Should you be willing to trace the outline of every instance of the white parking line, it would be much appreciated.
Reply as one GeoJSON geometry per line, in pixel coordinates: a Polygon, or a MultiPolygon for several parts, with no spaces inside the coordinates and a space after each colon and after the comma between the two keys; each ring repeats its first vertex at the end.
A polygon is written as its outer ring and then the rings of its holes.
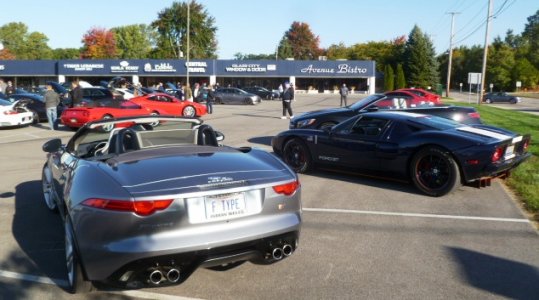
{"type": "MultiPolygon", "coordinates": [[[[62,287],[67,287],[67,281],[62,279],[57,279],[45,277],[38,276],[34,275],[22,274],[10,271],[0,270],[0,277],[8,278],[13,279],[24,281],[28,281],[40,283],[44,284],[55,285],[62,287]]],[[[114,294],[143,299],[170,300],[203,300],[199,298],[194,298],[162,294],[142,291],[126,290],[126,291],[104,292],[107,293],[114,294]]]]}
{"type": "Polygon", "coordinates": [[[394,216],[409,217],[432,218],[447,219],[470,220],[488,221],[505,222],[530,223],[529,219],[503,218],[471,216],[446,215],[432,214],[410,213],[398,213],[394,212],[374,211],[356,210],[336,209],[309,208],[303,208],[303,211],[310,212],[338,213],[349,214],[360,214],[373,215],[394,216]]]}

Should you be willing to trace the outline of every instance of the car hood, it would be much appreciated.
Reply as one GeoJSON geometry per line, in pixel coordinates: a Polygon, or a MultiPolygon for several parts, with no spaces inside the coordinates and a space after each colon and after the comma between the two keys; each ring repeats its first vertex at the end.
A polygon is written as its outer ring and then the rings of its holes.
{"type": "Polygon", "coordinates": [[[326,109],[308,112],[302,114],[293,120],[305,119],[316,118],[318,117],[330,114],[344,114],[351,111],[351,108],[342,107],[340,108],[336,108],[326,109]]]}
{"type": "Polygon", "coordinates": [[[274,182],[290,180],[295,178],[292,172],[272,155],[264,151],[258,150],[252,150],[247,153],[226,147],[214,147],[196,146],[192,147],[174,147],[159,149],[147,149],[123,154],[104,163],[99,165],[102,170],[108,174],[136,198],[163,195],[189,194],[210,190],[231,188],[252,185],[262,185],[274,182]]]}

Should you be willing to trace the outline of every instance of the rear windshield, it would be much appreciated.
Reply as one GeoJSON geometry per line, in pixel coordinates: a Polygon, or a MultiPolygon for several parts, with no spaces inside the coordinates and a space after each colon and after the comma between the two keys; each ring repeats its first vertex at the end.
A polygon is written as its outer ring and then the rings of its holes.
{"type": "Polygon", "coordinates": [[[463,124],[457,122],[452,120],[435,116],[429,115],[422,115],[418,116],[408,119],[413,123],[419,124],[428,127],[440,130],[444,130],[451,129],[463,126],[463,124]]]}

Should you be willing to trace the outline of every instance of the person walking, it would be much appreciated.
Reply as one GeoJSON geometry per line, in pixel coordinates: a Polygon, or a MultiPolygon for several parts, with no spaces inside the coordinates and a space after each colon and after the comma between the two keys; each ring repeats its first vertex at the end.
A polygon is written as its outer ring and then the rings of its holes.
{"type": "Polygon", "coordinates": [[[285,82],[285,87],[283,92],[282,95],[282,107],[283,107],[281,120],[282,119],[286,119],[286,112],[288,111],[289,116],[291,119],[294,118],[293,112],[292,110],[291,103],[294,99],[294,90],[292,86],[287,82],[286,84],[285,82]]]}
{"type": "Polygon", "coordinates": [[[347,106],[347,96],[349,92],[348,87],[347,89],[346,84],[343,83],[341,87],[339,92],[341,97],[340,100],[340,106],[342,107],[344,102],[344,106],[347,106]]]}
{"type": "Polygon", "coordinates": [[[46,110],[48,121],[50,128],[50,130],[57,130],[57,108],[60,103],[60,99],[59,95],[55,92],[50,84],[48,84],[46,88],[46,92],[44,96],[46,110]]]}
{"type": "Polygon", "coordinates": [[[188,102],[193,102],[193,96],[191,88],[189,83],[186,83],[184,90],[184,94],[185,100],[190,101],[188,102]]]}
{"type": "Polygon", "coordinates": [[[206,101],[207,111],[208,114],[212,114],[213,112],[213,103],[215,98],[214,93],[214,86],[212,86],[210,85],[207,93],[207,97],[206,101]]]}
{"type": "Polygon", "coordinates": [[[282,99],[283,91],[284,93],[283,85],[281,84],[279,84],[278,89],[279,94],[279,98],[282,99]]]}
{"type": "Polygon", "coordinates": [[[5,93],[6,87],[7,89],[7,84],[5,83],[3,79],[0,79],[0,91],[1,93],[5,93]]]}
{"type": "Polygon", "coordinates": [[[70,107],[76,107],[81,105],[83,97],[83,93],[78,81],[74,81],[70,84],[72,85],[72,90],[68,93],[70,94],[71,102],[70,107]]]}

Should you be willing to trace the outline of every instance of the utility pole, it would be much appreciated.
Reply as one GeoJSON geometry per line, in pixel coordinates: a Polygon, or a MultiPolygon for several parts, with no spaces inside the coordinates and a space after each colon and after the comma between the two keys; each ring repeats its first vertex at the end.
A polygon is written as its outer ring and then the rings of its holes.
{"type": "Polygon", "coordinates": [[[487,62],[488,46],[489,36],[490,22],[492,17],[491,14],[493,4],[492,0],[487,0],[489,1],[486,28],[484,47],[483,60],[482,68],[481,83],[477,104],[480,105],[482,100],[484,87],[485,86],[486,68],[487,62]]]}
{"type": "Polygon", "coordinates": [[[447,72],[446,91],[446,97],[449,97],[450,89],[451,72],[452,66],[452,55],[454,31],[454,17],[456,14],[460,14],[460,12],[449,12],[446,14],[451,14],[451,27],[450,38],[449,53],[448,68],[447,72]]]}
{"type": "Polygon", "coordinates": [[[190,10],[191,2],[190,0],[187,4],[187,48],[186,50],[187,52],[186,56],[187,54],[186,65],[187,63],[186,70],[186,84],[190,84],[189,79],[189,70],[190,50],[190,10]]]}

